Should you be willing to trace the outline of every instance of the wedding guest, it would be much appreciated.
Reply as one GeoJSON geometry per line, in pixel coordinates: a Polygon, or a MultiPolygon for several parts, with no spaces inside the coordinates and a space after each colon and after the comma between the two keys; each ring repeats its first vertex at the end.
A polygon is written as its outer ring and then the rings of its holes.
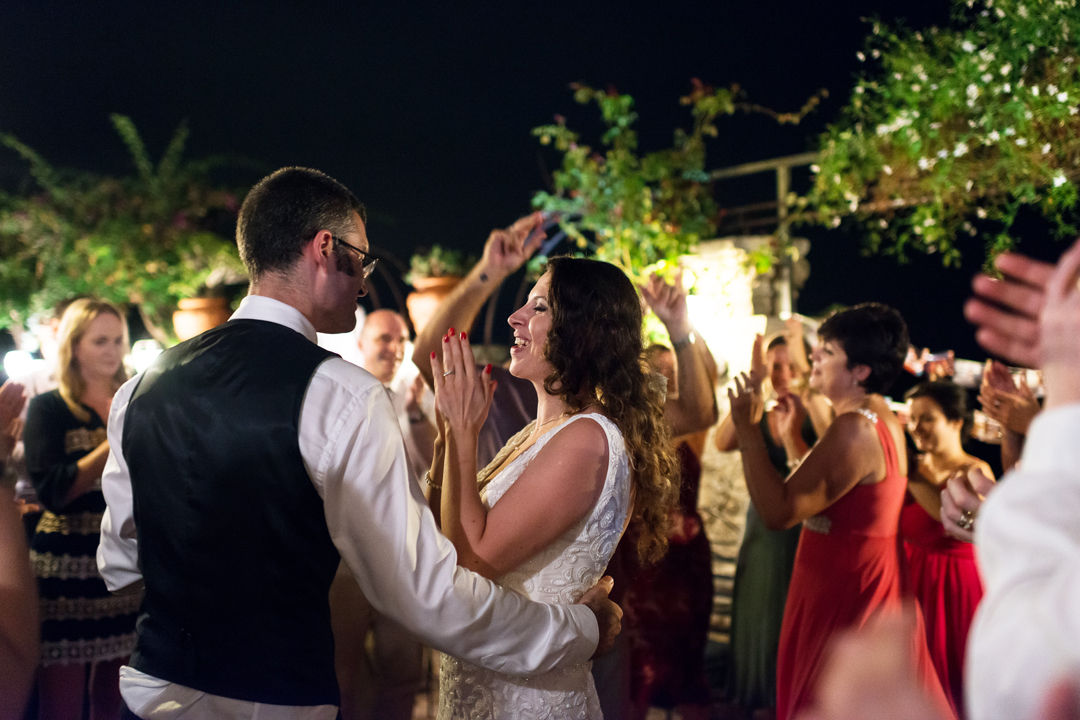
{"type": "MultiPolygon", "coordinates": [[[[33,574],[27,559],[27,547],[18,511],[10,488],[0,488],[0,606],[4,607],[0,615],[0,720],[17,720],[23,717],[23,710],[32,684],[34,671],[39,659],[39,624],[37,598],[33,574]]],[[[24,387],[10,380],[0,386],[0,475],[16,441],[20,414],[25,404],[24,387]]]]}
{"type": "MultiPolygon", "coordinates": [[[[799,524],[783,529],[768,529],[752,502],[747,507],[745,528],[737,559],[732,595],[731,656],[727,693],[734,703],[746,709],[768,711],[776,706],[776,662],[784,609],[801,528],[799,524]]],[[[800,326],[791,343],[785,334],[778,335],[765,344],[763,336],[757,335],[752,347],[749,379],[759,393],[765,391],[763,386],[766,382],[775,404],[768,412],[761,406],[762,416],[757,419],[771,461],[778,473],[786,476],[801,460],[818,437],[818,431],[806,407],[812,405],[807,382],[810,372],[791,351],[803,343],[800,326]]],[[[729,414],[721,423],[714,437],[717,449],[725,452],[738,449],[738,438],[729,414]]],[[[822,412],[819,428],[823,434],[830,419],[822,412]]]]}
{"type": "MultiPolygon", "coordinates": [[[[673,436],[679,472],[672,480],[678,491],[678,503],[670,515],[667,553],[656,565],[641,567],[636,560],[633,541],[638,530],[632,526],[617,548],[608,569],[624,591],[621,601],[626,613],[626,649],[617,644],[611,656],[627,655],[629,669],[628,707],[612,707],[613,693],[600,696],[605,716],[644,718],[651,706],[676,709],[685,720],[708,716],[710,693],[704,674],[704,655],[713,596],[710,547],[698,506],[704,433],[719,418],[714,389],[719,372],[704,338],[698,336],[691,323],[681,268],[668,283],[654,273],[640,290],[648,306],[663,324],[673,347],[654,345],[645,352],[652,371],[666,379],[664,419],[673,436]]],[[[612,689],[603,685],[610,678],[594,671],[598,692],[612,689]]]]}
{"type": "Polygon", "coordinates": [[[987,478],[993,476],[988,464],[964,450],[962,442],[970,425],[966,402],[966,391],[951,381],[930,381],[914,386],[905,396],[909,403],[908,429],[919,454],[908,475],[908,495],[901,513],[900,525],[905,551],[910,589],[919,604],[925,621],[927,645],[939,679],[957,715],[964,716],[963,671],[968,632],[983,591],[972,544],[948,537],[940,520],[942,489],[950,477],[965,477],[972,468],[979,468],[987,478]]]}
{"type": "MultiPolygon", "coordinates": [[[[13,379],[24,386],[27,400],[55,389],[59,383],[57,363],[58,335],[59,325],[64,312],[71,303],[87,296],[77,295],[66,298],[55,304],[48,319],[38,325],[34,334],[39,346],[41,360],[31,371],[13,379]]],[[[20,429],[16,436],[17,441],[11,453],[10,467],[15,477],[15,496],[29,539],[36,527],[42,511],[33,483],[26,468],[25,450],[20,429]]],[[[24,424],[28,407],[24,407],[20,419],[24,424]]]]}
{"type": "MultiPolygon", "coordinates": [[[[335,665],[341,697],[341,715],[344,720],[375,718],[382,720],[411,720],[415,694],[423,687],[423,647],[410,633],[370,606],[345,563],[341,563],[330,590],[331,616],[334,632],[335,665]]],[[[424,388],[422,380],[411,388],[409,397],[403,397],[389,388],[402,366],[409,337],[407,324],[401,315],[391,310],[380,309],[367,314],[357,340],[362,357],[362,366],[387,388],[405,443],[406,453],[414,476],[417,480],[431,463],[435,429],[420,409],[417,396],[424,388]]]]}
{"type": "Polygon", "coordinates": [[[971,720],[1033,717],[1057,680],[1075,678],[1080,662],[1080,616],[1075,601],[1080,588],[1080,524],[1080,447],[1075,439],[1080,428],[1080,337],[1080,245],[1077,241],[1054,266],[1009,253],[995,260],[1004,277],[995,280],[981,275],[974,282],[975,297],[965,306],[965,314],[978,328],[975,338],[990,352],[1012,363],[1042,369],[1046,395],[1045,409],[1032,421],[1020,464],[995,488],[973,519],[977,553],[986,593],[972,628],[968,651],[967,701],[971,720]]]}
{"type": "Polygon", "coordinates": [[[995,360],[987,360],[980,385],[979,400],[983,413],[998,423],[1002,431],[1001,444],[1001,459],[1003,471],[1011,469],[1019,459],[1030,424],[1041,409],[1037,399],[1025,380],[1014,377],[1004,364],[995,360]]]}
{"type": "MultiPolygon", "coordinates": [[[[897,531],[906,483],[906,457],[898,450],[903,447],[903,430],[882,395],[901,370],[908,343],[906,327],[898,312],[881,304],[866,303],[830,316],[818,331],[820,343],[814,350],[810,386],[830,400],[837,418],[786,480],[772,464],[758,421],[762,399],[744,375],[729,394],[748,490],[767,527],[780,528],[803,524],[781,631],[777,677],[777,717],[786,720],[814,702],[814,692],[831,635],[862,624],[879,609],[898,605],[902,598],[902,566],[897,531]]],[[[920,626],[909,642],[922,681],[947,713],[949,707],[933,669],[920,626]]]]}
{"type": "Polygon", "coordinates": [[[128,349],[126,324],[122,314],[114,305],[85,297],[70,304],[60,321],[57,358],[58,389],[34,397],[30,402],[23,436],[27,469],[44,509],[29,548],[41,598],[42,656],[38,678],[40,718],[47,719],[81,718],[84,702],[89,702],[91,718],[119,718],[122,706],[118,690],[119,669],[133,650],[139,595],[112,598],[98,572],[95,559],[105,502],[101,489],[101,477],[109,450],[106,427],[113,395],[127,377],[122,361],[128,349]]]}

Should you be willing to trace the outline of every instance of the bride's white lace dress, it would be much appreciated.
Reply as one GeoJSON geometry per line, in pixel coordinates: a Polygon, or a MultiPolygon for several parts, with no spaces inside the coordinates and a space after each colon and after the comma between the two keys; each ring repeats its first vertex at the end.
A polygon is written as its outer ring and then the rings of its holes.
{"type": "MultiPolygon", "coordinates": [[[[555,604],[572,604],[598,581],[607,565],[623,530],[629,506],[629,462],[621,434],[613,422],[600,414],[588,413],[572,417],[567,423],[542,437],[483,488],[481,495],[486,506],[492,507],[517,479],[540,450],[555,434],[571,424],[588,417],[601,425],[607,437],[609,462],[604,487],[592,512],[554,542],[514,570],[497,579],[497,583],[537,601],[555,604]]],[[[602,715],[588,662],[529,677],[510,676],[490,671],[449,656],[443,656],[440,675],[438,720],[490,720],[515,719],[526,720],[601,719],[602,715]]],[[[492,462],[489,468],[496,467],[514,446],[518,435],[492,462]]]]}

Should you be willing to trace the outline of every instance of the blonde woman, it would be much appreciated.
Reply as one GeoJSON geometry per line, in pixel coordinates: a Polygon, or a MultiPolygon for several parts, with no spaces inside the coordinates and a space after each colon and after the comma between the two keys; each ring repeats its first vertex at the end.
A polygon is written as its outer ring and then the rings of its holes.
{"type": "Polygon", "coordinates": [[[24,434],[27,468],[45,510],[31,542],[31,561],[38,580],[42,626],[42,655],[39,675],[40,717],[52,720],[81,719],[84,700],[88,696],[91,720],[120,717],[121,706],[117,672],[133,648],[138,596],[112,597],[98,574],[95,558],[104,503],[99,482],[109,450],[105,428],[113,395],[126,378],[123,361],[128,345],[126,326],[120,311],[108,302],[81,298],[70,305],[60,321],[58,359],[59,388],[31,399],[24,434]]]}

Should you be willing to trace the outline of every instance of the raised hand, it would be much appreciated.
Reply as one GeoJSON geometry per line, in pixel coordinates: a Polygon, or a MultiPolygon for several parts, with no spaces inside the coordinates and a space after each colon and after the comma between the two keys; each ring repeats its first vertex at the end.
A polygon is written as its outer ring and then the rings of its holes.
{"type": "Polygon", "coordinates": [[[750,384],[760,393],[764,381],[770,374],[770,369],[767,360],[767,352],[765,348],[764,336],[758,332],[755,336],[752,348],[752,352],[748,377],[750,384]]]}
{"type": "Polygon", "coordinates": [[[1040,318],[1040,334],[1039,339],[1047,408],[1080,401],[1080,369],[1077,361],[1080,356],[1080,288],[1077,283],[1080,270],[1080,240],[1063,255],[1045,287],[1045,303],[1040,318]]]}
{"type": "Polygon", "coordinates": [[[797,369],[799,376],[807,376],[810,371],[810,363],[806,353],[803,325],[798,315],[791,315],[784,322],[785,326],[784,335],[787,342],[788,354],[790,362],[797,369]]]}
{"type": "Polygon", "coordinates": [[[1022,366],[1036,368],[1041,367],[1042,353],[1040,344],[1039,317],[1046,300],[1046,288],[1055,266],[1013,253],[1004,253],[995,260],[995,266],[1004,274],[1000,280],[981,274],[973,280],[974,296],[964,306],[965,317],[977,327],[976,340],[984,348],[995,355],[1022,366]]]}
{"type": "Polygon", "coordinates": [[[483,371],[478,371],[473,353],[465,331],[458,334],[450,332],[443,337],[443,352],[441,358],[432,351],[430,359],[435,388],[436,408],[451,433],[468,432],[477,435],[489,411],[496,383],[491,377],[491,365],[487,366],[483,371]]]}
{"type": "Polygon", "coordinates": [[[751,382],[748,374],[744,373],[735,378],[733,386],[728,389],[728,397],[730,405],[730,416],[736,427],[747,427],[760,422],[764,412],[764,403],[759,386],[755,388],[751,382]]]}
{"type": "Polygon", "coordinates": [[[666,283],[657,273],[652,274],[646,284],[640,287],[642,295],[649,307],[664,324],[673,342],[681,340],[691,332],[687,302],[687,294],[683,287],[683,271],[680,267],[675,274],[673,284],[666,283]]]}
{"type": "Polygon", "coordinates": [[[481,261],[485,270],[505,277],[520,268],[539,248],[546,237],[543,227],[543,215],[538,211],[517,220],[507,228],[493,230],[486,241],[481,261]]]}

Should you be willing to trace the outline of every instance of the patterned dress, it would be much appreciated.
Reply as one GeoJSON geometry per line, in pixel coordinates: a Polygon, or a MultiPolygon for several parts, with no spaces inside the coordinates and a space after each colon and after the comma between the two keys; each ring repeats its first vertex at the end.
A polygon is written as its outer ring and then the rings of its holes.
{"type": "MultiPolygon", "coordinates": [[[[501,586],[518,592],[533,600],[554,604],[573,604],[600,579],[622,533],[629,508],[630,471],[628,458],[622,436],[613,422],[598,414],[588,413],[572,417],[568,422],[543,436],[498,474],[480,493],[487,508],[494,506],[551,438],[572,423],[588,417],[601,425],[607,437],[609,462],[604,487],[592,512],[548,546],[497,581],[501,586]]],[[[444,656],[440,673],[439,720],[492,720],[506,718],[521,720],[598,720],[602,716],[588,662],[528,677],[516,677],[490,671],[449,656],[444,656]]],[[[513,439],[491,463],[496,467],[517,443],[513,439]]],[[[521,432],[526,434],[533,429],[531,424],[521,432]]]]}
{"type": "Polygon", "coordinates": [[[29,406],[24,434],[27,468],[42,503],[46,506],[31,542],[31,562],[38,581],[39,603],[42,625],[42,665],[87,663],[128,657],[134,646],[134,626],[141,598],[137,595],[114,596],[109,593],[97,570],[96,554],[105,502],[99,487],[65,504],[65,497],[77,477],[77,461],[106,439],[105,423],[90,407],[90,420],[85,423],[73,416],[57,390],[34,397],[29,406]]]}

